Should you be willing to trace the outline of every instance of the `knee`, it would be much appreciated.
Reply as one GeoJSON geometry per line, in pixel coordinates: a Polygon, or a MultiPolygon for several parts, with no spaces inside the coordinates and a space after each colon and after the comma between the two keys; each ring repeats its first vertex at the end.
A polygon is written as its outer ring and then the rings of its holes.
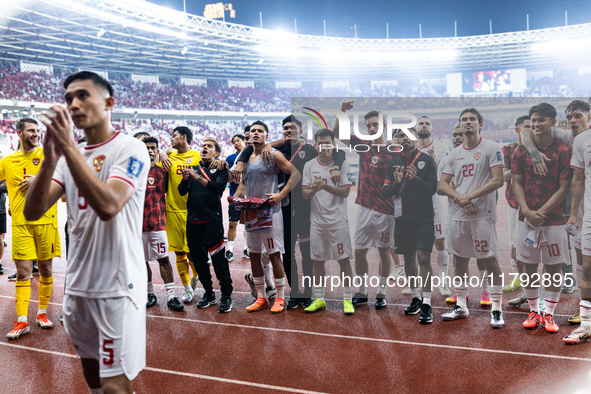
{"type": "Polygon", "coordinates": [[[445,245],[444,238],[440,238],[435,240],[435,247],[437,251],[445,251],[445,245]]]}
{"type": "Polygon", "coordinates": [[[123,375],[118,377],[103,379],[101,379],[101,387],[103,390],[104,394],[114,394],[127,393],[131,392],[129,389],[129,382],[123,375]]]}

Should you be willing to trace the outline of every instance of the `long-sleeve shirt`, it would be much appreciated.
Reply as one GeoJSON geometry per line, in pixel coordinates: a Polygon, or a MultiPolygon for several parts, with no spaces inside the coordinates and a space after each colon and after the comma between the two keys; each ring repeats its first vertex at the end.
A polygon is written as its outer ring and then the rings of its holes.
{"type": "Polygon", "coordinates": [[[383,188],[384,194],[389,198],[401,198],[402,215],[394,219],[408,222],[423,223],[433,222],[434,218],[433,200],[432,197],[436,192],[437,188],[437,169],[434,159],[429,155],[421,152],[413,164],[417,171],[414,179],[410,180],[407,178],[402,189],[402,183],[396,183],[394,179],[394,171],[399,167],[403,167],[403,175],[419,150],[415,150],[408,158],[400,154],[391,159],[388,164],[386,179],[383,188]]]}
{"type": "Polygon", "coordinates": [[[190,176],[188,180],[182,180],[177,189],[182,197],[188,193],[187,206],[187,221],[222,221],[222,208],[220,200],[226,187],[228,180],[228,175],[226,170],[221,170],[209,169],[207,165],[202,162],[200,166],[192,166],[196,173],[208,180],[206,186],[204,186],[190,176]]]}

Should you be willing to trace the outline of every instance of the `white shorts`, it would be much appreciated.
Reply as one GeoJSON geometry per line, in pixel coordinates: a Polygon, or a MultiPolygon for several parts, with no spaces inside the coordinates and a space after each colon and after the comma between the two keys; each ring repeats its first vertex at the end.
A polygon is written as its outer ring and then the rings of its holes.
{"type": "Polygon", "coordinates": [[[247,231],[247,244],[250,252],[261,253],[266,249],[268,254],[273,254],[277,252],[284,253],[284,232],[282,211],[280,209],[278,212],[273,214],[272,227],[260,229],[259,230],[247,231]]]}
{"type": "Polygon", "coordinates": [[[337,229],[325,230],[316,228],[312,225],[310,232],[310,251],[312,260],[317,261],[340,260],[353,257],[352,256],[350,233],[349,228],[345,227],[337,229]]]}
{"type": "Polygon", "coordinates": [[[133,380],[146,365],[146,311],[145,304],[137,306],[127,297],[99,299],[66,295],[64,297],[63,311],[64,315],[64,327],[78,355],[82,358],[94,359],[99,361],[101,378],[108,378],[124,374],[129,380],[133,380]]]}
{"type": "Polygon", "coordinates": [[[511,247],[515,247],[515,231],[518,220],[519,209],[512,208],[511,206],[508,206],[507,216],[511,247]]]}
{"type": "Polygon", "coordinates": [[[586,256],[591,256],[591,215],[585,215],[582,222],[582,226],[580,223],[581,233],[581,244],[582,254],[586,256]]]}
{"type": "MultiPolygon", "coordinates": [[[[582,249],[582,231],[579,231],[577,235],[571,238],[573,242],[573,246],[578,249],[582,249]]],[[[584,209],[580,209],[584,206],[582,201],[580,205],[579,204],[579,209],[577,213],[577,220],[579,224],[580,229],[582,229],[582,226],[584,218],[584,209]]]]}
{"type": "Polygon", "coordinates": [[[154,231],[142,232],[142,239],[144,250],[145,261],[153,261],[167,257],[168,257],[168,241],[166,231],[162,230],[163,231],[154,231]]]}
{"type": "Polygon", "coordinates": [[[355,249],[368,249],[374,247],[388,248],[392,247],[394,227],[394,216],[375,211],[362,206],[358,206],[355,232],[354,245],[355,249]]]}
{"type": "Polygon", "coordinates": [[[550,265],[566,263],[570,264],[568,257],[568,245],[567,234],[563,225],[545,226],[540,227],[545,237],[548,244],[538,249],[523,241],[528,235],[530,229],[523,221],[518,221],[516,228],[515,237],[516,256],[519,261],[530,264],[538,264],[542,263],[546,265],[550,265]]]}
{"type": "Polygon", "coordinates": [[[490,218],[486,218],[469,221],[462,221],[452,220],[449,227],[448,236],[450,240],[449,244],[451,248],[452,253],[463,258],[475,258],[480,259],[494,257],[498,259],[500,256],[498,246],[497,232],[495,222],[490,218]]]}
{"type": "Polygon", "coordinates": [[[446,237],[446,230],[447,216],[445,210],[445,205],[440,204],[434,207],[434,219],[435,239],[441,239],[446,237]]]}

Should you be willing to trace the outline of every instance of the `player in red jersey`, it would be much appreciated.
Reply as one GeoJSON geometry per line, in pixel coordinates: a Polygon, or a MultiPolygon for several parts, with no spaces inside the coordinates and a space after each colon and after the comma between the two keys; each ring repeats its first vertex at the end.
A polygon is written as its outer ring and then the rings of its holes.
{"type": "Polygon", "coordinates": [[[167,307],[174,311],[183,311],[184,307],[179,301],[174,292],[174,273],[168,255],[168,245],[166,231],[165,202],[165,196],[168,185],[168,172],[161,167],[157,166],[158,158],[158,140],[150,136],[141,138],[147,147],[151,162],[151,167],[149,173],[144,206],[142,236],[145,257],[148,275],[148,297],[146,307],[153,307],[158,300],[154,293],[151,269],[148,262],[157,259],[160,267],[160,274],[164,282],[167,295],[167,307]]]}
{"type": "MultiPolygon", "coordinates": [[[[387,150],[388,142],[385,136],[386,127],[384,118],[382,117],[384,131],[380,137],[374,141],[363,141],[355,135],[351,136],[350,143],[352,148],[360,144],[370,144],[369,151],[359,151],[359,180],[358,191],[355,203],[359,205],[357,212],[354,246],[355,252],[355,271],[357,276],[366,277],[369,271],[367,256],[368,250],[373,247],[378,247],[380,261],[378,273],[379,277],[379,284],[376,296],[375,309],[382,309],[386,307],[385,295],[387,279],[390,274],[390,248],[393,244],[394,224],[394,215],[393,200],[386,197],[382,188],[387,173],[388,163],[396,153],[387,150]],[[380,145],[379,149],[374,145],[380,145]]],[[[379,129],[380,115],[379,111],[370,111],[364,117],[368,135],[376,135],[379,129]]],[[[368,299],[367,282],[363,280],[357,292],[353,297],[353,305],[367,303],[368,299]]],[[[353,108],[354,101],[344,101],[341,106],[341,111],[344,112],[353,108]]],[[[338,136],[339,124],[337,119],[333,128],[334,133],[338,136]]]]}
{"type": "Polygon", "coordinates": [[[530,310],[527,320],[522,325],[527,329],[533,329],[542,323],[548,332],[555,333],[559,330],[553,318],[554,311],[559,299],[561,282],[555,280],[554,274],[560,274],[561,263],[565,263],[568,250],[568,241],[562,226],[565,224],[565,199],[569,191],[572,175],[570,167],[571,149],[563,142],[552,136],[552,129],[556,122],[556,109],[548,103],[542,103],[531,108],[529,113],[536,146],[550,161],[547,174],[543,176],[535,173],[530,154],[523,145],[518,146],[514,153],[512,167],[515,198],[520,208],[519,219],[515,232],[516,258],[522,263],[529,280],[525,287],[530,310]],[[550,275],[550,281],[542,280],[536,286],[536,279],[539,275],[538,264],[543,262],[546,273],[550,275]],[[539,285],[544,285],[546,306],[542,317],[539,306],[539,285]]]}

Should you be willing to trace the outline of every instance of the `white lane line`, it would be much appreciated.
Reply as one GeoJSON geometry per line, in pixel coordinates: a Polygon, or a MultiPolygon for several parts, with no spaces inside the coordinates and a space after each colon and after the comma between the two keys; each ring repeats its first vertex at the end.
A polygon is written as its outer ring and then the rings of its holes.
{"type": "MultiPolygon", "coordinates": [[[[512,310],[502,310],[503,314],[509,314],[522,315],[526,319],[528,313],[526,309],[514,311],[512,310]]],[[[478,308],[469,309],[471,314],[480,313],[490,313],[490,309],[478,308]]],[[[445,305],[443,306],[432,306],[432,309],[436,309],[449,310],[453,309],[453,305],[445,305]]],[[[338,299],[324,298],[327,302],[340,304],[344,300],[338,299]]],[[[400,303],[388,303],[389,306],[402,307],[407,307],[408,303],[404,304],[400,303]]],[[[559,317],[571,317],[573,314],[555,314],[552,316],[559,317]]],[[[233,291],[233,294],[252,294],[248,291],[233,291]]],[[[2,298],[14,301],[14,297],[4,295],[0,295],[0,298],[2,298]]],[[[49,305],[53,305],[57,306],[62,307],[62,303],[49,302],[49,305]]],[[[38,303],[38,300],[32,299],[31,298],[30,303],[38,303]]],[[[187,307],[197,304],[190,303],[192,304],[183,304],[187,307]]],[[[371,308],[371,303],[366,304],[371,308]]],[[[153,286],[160,286],[164,287],[164,285],[155,285],[153,286]]],[[[289,313],[298,313],[294,311],[289,313]]],[[[518,307],[511,307],[514,308],[520,308],[518,307]]],[[[220,291],[214,291],[217,293],[220,291]]],[[[570,325],[566,327],[571,327],[570,325]]]]}
{"type": "Polygon", "coordinates": [[[566,360],[591,362],[591,358],[586,358],[566,356],[553,355],[532,353],[480,348],[476,348],[463,346],[454,346],[450,345],[422,343],[406,341],[355,336],[338,334],[324,333],[309,331],[290,329],[252,326],[240,324],[206,321],[182,318],[163,316],[148,315],[148,317],[172,320],[179,320],[207,324],[268,331],[301,334],[324,337],[386,343],[408,345],[449,349],[456,350],[463,350],[490,353],[505,354],[566,360]]]}
{"type": "MultiPolygon", "coordinates": [[[[245,381],[191,373],[176,371],[150,367],[146,367],[145,370],[148,371],[195,378],[220,382],[240,385],[287,392],[311,394],[322,394],[322,392],[311,391],[292,388],[245,381]]],[[[59,356],[76,359],[80,357],[76,355],[53,351],[25,346],[12,343],[0,342],[0,345],[19,349],[32,351],[45,354],[49,354],[59,356]]]]}

